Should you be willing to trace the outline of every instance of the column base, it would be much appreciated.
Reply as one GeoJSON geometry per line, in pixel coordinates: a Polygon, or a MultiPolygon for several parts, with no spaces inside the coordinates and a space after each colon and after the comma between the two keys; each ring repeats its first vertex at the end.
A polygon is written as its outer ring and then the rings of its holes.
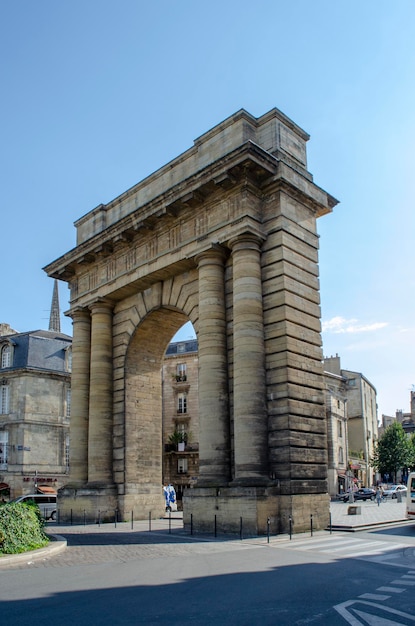
{"type": "Polygon", "coordinates": [[[183,508],[184,529],[190,532],[211,534],[215,531],[221,534],[241,534],[245,537],[267,535],[269,519],[269,532],[274,535],[292,532],[297,533],[310,531],[312,517],[314,531],[328,527],[330,519],[330,499],[328,494],[281,495],[276,487],[247,486],[214,488],[198,487],[189,489],[184,493],[183,508]]]}

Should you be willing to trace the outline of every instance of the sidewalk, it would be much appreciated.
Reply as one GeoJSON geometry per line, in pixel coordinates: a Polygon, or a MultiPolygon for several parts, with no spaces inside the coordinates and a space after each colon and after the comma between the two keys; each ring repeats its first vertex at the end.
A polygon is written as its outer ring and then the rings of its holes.
{"type": "Polygon", "coordinates": [[[339,501],[331,502],[330,507],[332,530],[345,530],[354,531],[381,525],[407,521],[406,516],[406,500],[400,503],[395,499],[382,501],[379,507],[376,502],[368,501],[357,501],[352,504],[339,501]],[[356,514],[349,514],[350,507],[357,507],[356,514]]]}

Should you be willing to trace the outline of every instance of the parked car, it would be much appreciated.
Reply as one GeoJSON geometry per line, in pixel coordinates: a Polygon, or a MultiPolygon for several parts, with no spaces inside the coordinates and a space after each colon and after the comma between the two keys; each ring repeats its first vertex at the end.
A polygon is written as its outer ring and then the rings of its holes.
{"type": "Polygon", "coordinates": [[[57,500],[57,496],[52,494],[45,495],[37,493],[39,494],[33,494],[23,495],[18,497],[11,501],[15,503],[20,502],[25,502],[32,501],[36,503],[39,507],[41,514],[46,520],[50,519],[55,520],[56,518],[57,500]]]}
{"type": "MultiPolygon", "coordinates": [[[[376,496],[375,490],[368,488],[361,488],[353,492],[354,500],[374,500],[376,496]]],[[[348,502],[350,494],[351,493],[347,492],[338,495],[338,498],[344,502],[348,502]]]]}
{"type": "Polygon", "coordinates": [[[391,497],[392,499],[396,499],[399,492],[402,496],[402,497],[406,498],[407,492],[407,487],[404,485],[398,484],[400,485],[393,485],[387,489],[383,491],[384,498],[385,497],[391,497]]]}

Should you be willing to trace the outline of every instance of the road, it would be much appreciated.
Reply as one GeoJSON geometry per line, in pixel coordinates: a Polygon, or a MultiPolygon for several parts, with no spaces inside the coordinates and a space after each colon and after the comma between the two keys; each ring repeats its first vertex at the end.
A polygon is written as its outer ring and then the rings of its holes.
{"type": "Polygon", "coordinates": [[[255,624],[289,626],[310,624],[330,626],[358,625],[386,626],[415,624],[415,526],[399,524],[364,532],[320,532],[309,535],[286,536],[256,539],[230,540],[189,537],[177,526],[168,531],[166,525],[148,531],[143,529],[131,531],[126,524],[113,530],[103,527],[59,529],[69,543],[65,551],[38,561],[19,563],[0,570],[0,616],[3,624],[23,625],[36,623],[61,625],[106,624],[173,624],[251,626],[255,624]]]}

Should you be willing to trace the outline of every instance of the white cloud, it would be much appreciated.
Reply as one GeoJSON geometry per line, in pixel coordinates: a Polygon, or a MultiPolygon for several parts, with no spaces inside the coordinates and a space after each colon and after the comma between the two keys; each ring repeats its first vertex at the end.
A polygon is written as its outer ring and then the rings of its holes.
{"type": "Polygon", "coordinates": [[[382,329],[389,324],[385,322],[376,322],[369,324],[360,324],[358,319],[350,319],[348,320],[340,316],[337,316],[322,322],[322,331],[336,334],[353,333],[371,332],[382,329]]]}

